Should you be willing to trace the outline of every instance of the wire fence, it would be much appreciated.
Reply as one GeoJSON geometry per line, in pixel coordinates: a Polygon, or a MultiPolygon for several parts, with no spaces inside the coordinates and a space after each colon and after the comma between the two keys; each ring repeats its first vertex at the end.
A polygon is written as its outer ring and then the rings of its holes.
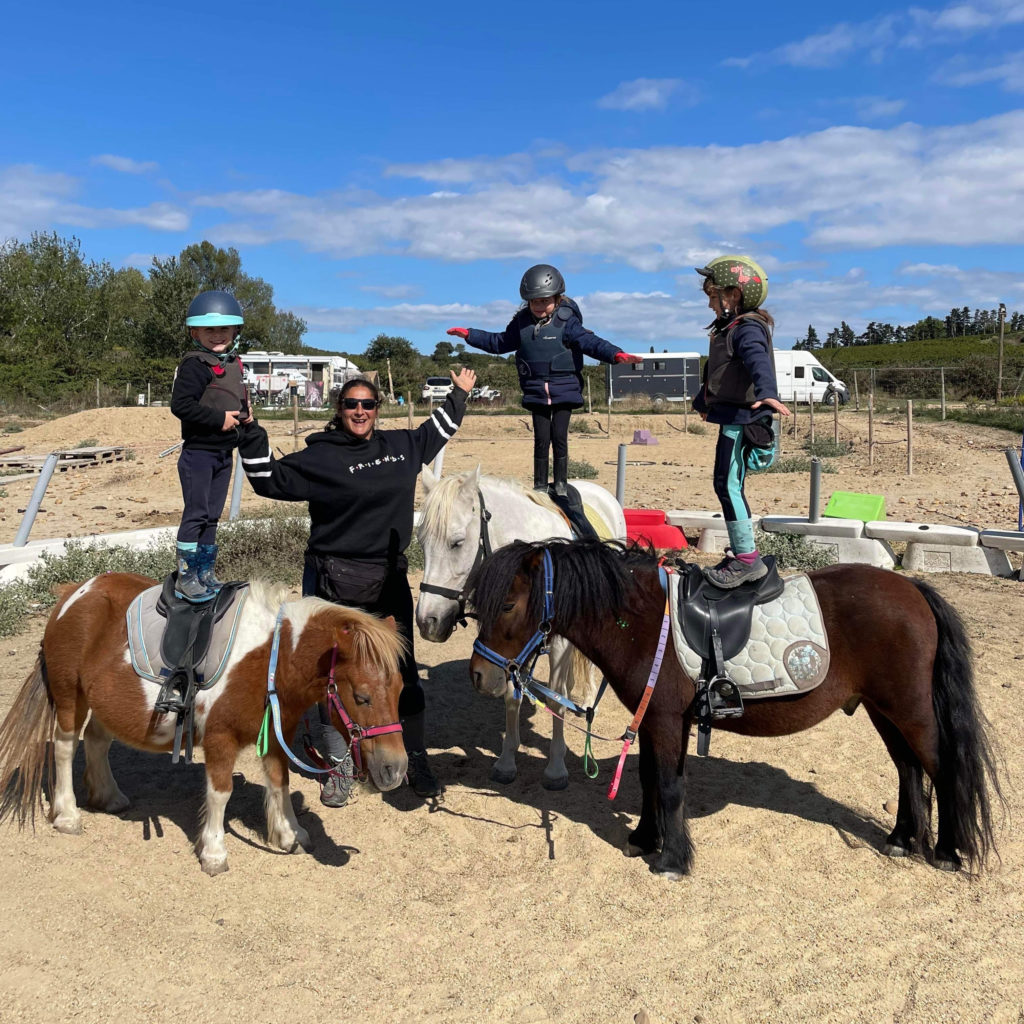
{"type": "MultiPolygon", "coordinates": [[[[858,408],[862,407],[869,393],[874,393],[876,403],[888,400],[921,400],[941,403],[991,401],[996,399],[997,385],[996,375],[991,367],[976,362],[948,367],[883,367],[851,368],[845,371],[852,398],[858,408]]],[[[1015,369],[1009,374],[1004,374],[1002,381],[1002,397],[1017,400],[1024,398],[1024,371],[1015,369]]]]}

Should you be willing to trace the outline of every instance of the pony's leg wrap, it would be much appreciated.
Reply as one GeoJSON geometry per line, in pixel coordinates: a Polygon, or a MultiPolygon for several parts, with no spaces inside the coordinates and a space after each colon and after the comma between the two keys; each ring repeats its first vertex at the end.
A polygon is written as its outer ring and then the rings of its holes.
{"type": "MultiPolygon", "coordinates": [[[[552,718],[552,737],[548,760],[542,776],[542,787],[549,790],[560,790],[568,787],[568,772],[565,762],[566,746],[564,738],[564,724],[561,716],[565,710],[552,701],[551,708],[558,717],[552,718]]],[[[551,689],[567,697],[572,690],[574,667],[573,648],[567,643],[556,639],[551,642],[550,659],[550,669],[551,689]]]]}
{"type": "Polygon", "coordinates": [[[89,807],[110,813],[117,814],[127,809],[130,805],[129,799],[119,788],[112,774],[109,763],[109,751],[113,737],[106,728],[99,723],[95,717],[91,717],[84,733],[85,761],[85,772],[84,777],[88,796],[87,801],[89,807]]]}
{"type": "Polygon", "coordinates": [[[82,832],[81,814],[75,798],[73,786],[72,765],[78,742],[78,730],[67,731],[62,729],[59,722],[55,725],[53,745],[55,773],[50,815],[54,827],[57,831],[68,834],[78,834],[82,832]]]}
{"type": "Polygon", "coordinates": [[[262,760],[266,784],[264,802],[267,825],[268,844],[286,852],[307,852],[313,848],[307,831],[298,823],[290,796],[287,766],[276,752],[270,752],[262,760]]]}
{"type": "Polygon", "coordinates": [[[517,777],[516,754],[520,745],[520,730],[519,726],[521,701],[514,696],[514,690],[510,682],[505,693],[505,712],[506,724],[501,753],[491,772],[491,780],[503,784],[509,784],[517,777]]]}

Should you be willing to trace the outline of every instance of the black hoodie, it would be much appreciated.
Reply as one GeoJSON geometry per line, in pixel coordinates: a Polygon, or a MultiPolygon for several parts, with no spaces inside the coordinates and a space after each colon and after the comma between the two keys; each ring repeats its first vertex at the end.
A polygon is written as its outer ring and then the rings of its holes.
{"type": "Polygon", "coordinates": [[[311,524],[308,550],[311,554],[359,559],[393,566],[412,540],[415,488],[422,465],[433,460],[462,423],[468,393],[454,386],[445,401],[424,423],[414,430],[374,430],[369,440],[357,439],[339,428],[309,435],[306,449],[275,460],[265,430],[255,421],[242,429],[239,447],[246,476],[257,494],[279,500],[308,502],[311,524]]]}

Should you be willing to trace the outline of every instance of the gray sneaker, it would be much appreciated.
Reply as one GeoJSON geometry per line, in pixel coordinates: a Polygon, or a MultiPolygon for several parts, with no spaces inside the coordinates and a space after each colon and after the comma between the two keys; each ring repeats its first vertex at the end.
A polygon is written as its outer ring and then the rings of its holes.
{"type": "Polygon", "coordinates": [[[440,791],[440,786],[430,767],[425,751],[414,751],[407,754],[408,759],[407,776],[409,784],[417,796],[424,798],[436,796],[440,791]]]}
{"type": "Polygon", "coordinates": [[[344,807],[349,800],[355,784],[354,764],[350,753],[340,760],[331,758],[335,768],[326,778],[321,787],[320,801],[324,806],[332,808],[344,807]]]}
{"type": "Polygon", "coordinates": [[[732,589],[749,582],[755,582],[766,576],[769,570],[759,555],[752,563],[748,564],[735,557],[731,552],[727,552],[726,557],[715,567],[704,570],[705,577],[713,584],[721,589],[732,589]]]}

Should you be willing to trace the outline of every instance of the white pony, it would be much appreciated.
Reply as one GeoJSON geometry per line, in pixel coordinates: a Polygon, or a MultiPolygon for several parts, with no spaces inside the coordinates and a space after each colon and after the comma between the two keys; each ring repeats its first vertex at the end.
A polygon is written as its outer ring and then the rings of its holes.
{"type": "MultiPolygon", "coordinates": [[[[417,534],[425,556],[424,576],[415,616],[420,633],[427,640],[444,643],[464,614],[464,589],[471,570],[488,553],[515,540],[533,541],[573,537],[568,521],[545,493],[528,490],[516,481],[481,475],[479,465],[474,471],[438,480],[426,466],[421,473],[427,497],[421,510],[417,534]]],[[[550,688],[584,705],[590,705],[596,691],[596,671],[563,638],[553,637],[550,644],[550,688]]],[[[607,490],[586,481],[572,481],[585,505],[600,517],[604,525],[601,535],[625,541],[626,526],[622,508],[607,490]]],[[[506,784],[516,779],[515,755],[520,745],[519,722],[520,703],[510,683],[506,692],[506,730],[502,750],[490,777],[495,781],[506,784]]],[[[558,790],[568,786],[563,723],[555,717],[550,755],[541,780],[545,789],[558,790]]]]}

